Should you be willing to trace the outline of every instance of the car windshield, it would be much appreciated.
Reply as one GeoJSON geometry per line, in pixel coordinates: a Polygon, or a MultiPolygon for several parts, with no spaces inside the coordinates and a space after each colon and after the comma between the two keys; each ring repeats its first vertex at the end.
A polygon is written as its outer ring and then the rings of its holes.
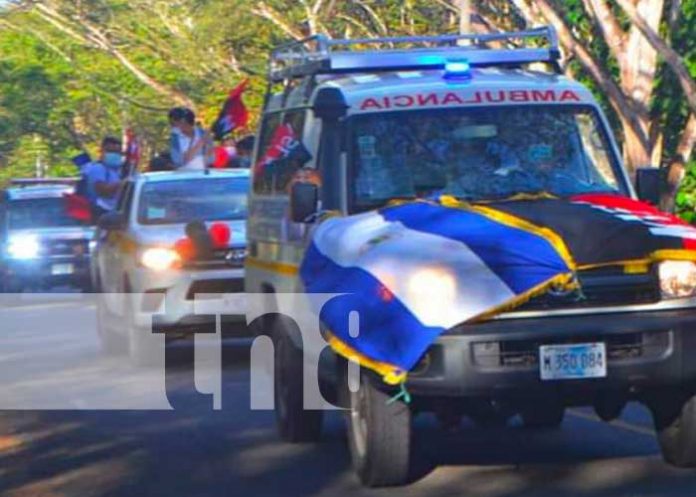
{"type": "Polygon", "coordinates": [[[55,198],[48,198],[17,200],[10,202],[8,208],[8,227],[11,229],[23,229],[46,228],[78,226],[83,226],[83,223],[70,217],[66,214],[65,199],[57,197],[55,198]]]}
{"type": "Polygon", "coordinates": [[[445,194],[472,201],[508,198],[521,193],[547,193],[562,197],[591,192],[619,192],[623,189],[608,141],[595,111],[586,106],[503,106],[483,108],[409,111],[361,115],[352,118],[352,163],[354,182],[353,202],[357,209],[381,205],[390,199],[424,197],[445,194]]]}
{"type": "Polygon", "coordinates": [[[200,178],[202,179],[171,180],[146,183],[143,187],[138,210],[138,223],[149,225],[186,223],[196,220],[208,221],[245,219],[247,215],[248,178],[200,178]]]}

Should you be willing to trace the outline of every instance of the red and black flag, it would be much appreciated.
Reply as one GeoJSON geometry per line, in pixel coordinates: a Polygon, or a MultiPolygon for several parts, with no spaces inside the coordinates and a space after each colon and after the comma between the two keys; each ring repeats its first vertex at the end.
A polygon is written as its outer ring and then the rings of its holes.
{"type": "Polygon", "coordinates": [[[661,259],[663,254],[680,254],[689,258],[696,257],[696,229],[673,215],[664,213],[652,206],[624,196],[607,194],[585,194],[566,199],[552,199],[497,202],[489,205],[494,208],[543,228],[550,229],[562,238],[579,268],[661,259]]]}
{"type": "Polygon", "coordinates": [[[222,140],[224,137],[235,129],[243,127],[247,125],[249,118],[249,113],[242,99],[242,96],[248,84],[248,78],[241,82],[241,83],[231,90],[225,103],[212,128],[213,134],[216,140],[222,140]]]}
{"type": "Polygon", "coordinates": [[[279,185],[288,184],[290,178],[312,158],[311,154],[296,134],[291,124],[285,123],[275,129],[268,145],[263,154],[253,167],[254,184],[265,183],[269,188],[274,189],[279,185]]]}

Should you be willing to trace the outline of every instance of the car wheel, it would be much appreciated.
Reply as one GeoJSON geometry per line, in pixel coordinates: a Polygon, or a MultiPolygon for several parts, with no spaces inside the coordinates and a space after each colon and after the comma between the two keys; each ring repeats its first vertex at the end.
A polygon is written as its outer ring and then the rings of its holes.
{"type": "Polygon", "coordinates": [[[274,392],[276,421],[279,434],[282,439],[291,443],[315,442],[320,439],[323,417],[323,412],[319,410],[305,410],[303,404],[304,398],[303,375],[303,352],[295,346],[289,336],[278,327],[274,332],[275,339],[274,392]]]}
{"type": "Polygon", "coordinates": [[[653,408],[653,415],[660,445],[664,460],[673,466],[685,468],[696,467],[696,396],[692,396],[678,406],[676,400],[671,399],[666,402],[657,404],[661,407],[653,408]],[[672,403],[673,409],[669,408],[672,403]]]}
{"type": "Polygon", "coordinates": [[[395,486],[407,483],[410,475],[411,420],[410,406],[399,400],[393,401],[389,394],[377,388],[368,374],[361,374],[360,387],[357,392],[349,392],[350,408],[347,414],[348,436],[349,448],[354,469],[363,485],[370,487],[395,486]]]}
{"type": "Polygon", "coordinates": [[[113,318],[107,308],[103,298],[98,298],[96,307],[97,319],[97,332],[103,352],[108,355],[114,355],[126,352],[126,338],[118,335],[112,330],[113,318]]]}
{"type": "Polygon", "coordinates": [[[565,413],[565,406],[553,403],[546,403],[524,408],[520,414],[523,424],[526,428],[539,429],[555,429],[560,427],[564,421],[565,413]]]}

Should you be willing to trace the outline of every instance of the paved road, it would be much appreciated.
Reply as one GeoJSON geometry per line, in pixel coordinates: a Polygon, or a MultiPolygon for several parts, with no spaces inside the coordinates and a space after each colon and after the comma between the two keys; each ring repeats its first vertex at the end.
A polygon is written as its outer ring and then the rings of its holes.
{"type": "MultiPolygon", "coordinates": [[[[341,416],[333,412],[327,419],[324,441],[319,445],[291,446],[279,443],[275,435],[272,412],[249,410],[248,342],[225,344],[221,411],[211,410],[211,401],[191,391],[190,371],[186,366],[187,346],[180,346],[181,363],[171,384],[176,411],[98,411],[74,410],[52,411],[0,411],[0,496],[290,496],[341,496],[386,495],[438,497],[455,495],[509,497],[535,496],[693,496],[696,492],[696,472],[670,469],[661,461],[646,411],[631,405],[621,420],[610,425],[599,423],[590,411],[574,410],[559,432],[533,432],[514,426],[507,429],[480,430],[466,424],[455,432],[442,432],[429,416],[416,419],[418,479],[411,485],[397,490],[366,490],[359,487],[351,472],[344,444],[344,431],[341,416]]],[[[95,395],[99,388],[98,378],[119,379],[108,388],[119,389],[133,380],[129,367],[117,359],[101,360],[94,332],[94,308],[83,302],[25,302],[26,306],[3,310],[0,319],[0,368],[29,362],[46,363],[29,369],[31,376],[0,374],[0,400],[15,399],[18,391],[53,379],[54,397],[79,399],[80,395],[95,395]],[[46,345],[29,354],[31,360],[23,360],[21,351],[40,340],[46,345]]]]}

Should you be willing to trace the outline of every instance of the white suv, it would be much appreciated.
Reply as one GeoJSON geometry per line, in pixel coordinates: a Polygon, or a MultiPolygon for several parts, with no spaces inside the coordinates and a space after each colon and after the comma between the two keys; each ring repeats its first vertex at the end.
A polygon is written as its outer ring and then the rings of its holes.
{"type": "MultiPolygon", "coordinates": [[[[133,362],[143,364],[152,361],[152,331],[165,333],[166,338],[182,337],[205,327],[214,331],[216,317],[195,314],[194,303],[197,294],[214,294],[243,292],[243,265],[246,252],[246,229],[248,177],[246,169],[202,172],[167,172],[142,174],[128,180],[122,189],[116,211],[100,218],[92,269],[95,287],[99,293],[98,310],[99,335],[106,350],[110,352],[128,348],[133,362]],[[215,225],[227,236],[206,255],[192,253],[193,242],[187,237],[188,225],[199,222],[208,227],[215,225]]],[[[243,333],[245,329],[244,315],[224,317],[223,332],[243,333]]]]}

